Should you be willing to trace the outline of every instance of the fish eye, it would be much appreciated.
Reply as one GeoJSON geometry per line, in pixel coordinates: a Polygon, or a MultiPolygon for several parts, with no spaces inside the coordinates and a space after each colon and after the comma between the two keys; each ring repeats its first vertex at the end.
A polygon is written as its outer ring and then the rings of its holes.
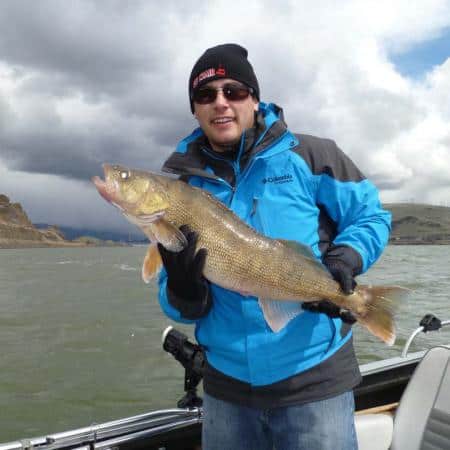
{"type": "Polygon", "coordinates": [[[120,178],[123,180],[127,180],[129,177],[129,172],[127,171],[121,171],[120,174],[120,178]]]}

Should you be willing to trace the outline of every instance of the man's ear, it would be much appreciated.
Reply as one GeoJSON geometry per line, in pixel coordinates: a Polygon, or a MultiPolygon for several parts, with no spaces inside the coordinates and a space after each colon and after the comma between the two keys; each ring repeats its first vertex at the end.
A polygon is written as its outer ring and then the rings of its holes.
{"type": "Polygon", "coordinates": [[[254,100],[254,110],[256,113],[259,109],[259,102],[256,98],[252,99],[254,100]]]}

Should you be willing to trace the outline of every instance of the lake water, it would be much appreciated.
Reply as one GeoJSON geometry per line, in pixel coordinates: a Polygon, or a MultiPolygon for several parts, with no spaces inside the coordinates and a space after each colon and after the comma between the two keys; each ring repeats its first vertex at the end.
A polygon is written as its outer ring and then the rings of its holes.
{"type": "MultiPolygon", "coordinates": [[[[180,365],[161,349],[161,333],[170,324],[192,336],[190,327],[174,324],[161,313],[157,300],[155,285],[145,285],[140,278],[140,265],[146,251],[144,247],[120,248],[40,249],[0,250],[0,442],[66,430],[149,411],[158,408],[173,407],[183,394],[183,371],[180,365]]],[[[379,261],[366,275],[359,278],[360,283],[401,285],[414,290],[408,300],[400,306],[398,317],[398,337],[395,347],[387,347],[355,325],[355,343],[360,363],[398,355],[408,336],[425,313],[433,312],[443,319],[449,319],[450,263],[449,246],[390,246],[379,261]]],[[[418,338],[411,352],[445,340],[449,341],[450,333],[444,332],[418,338]]]]}

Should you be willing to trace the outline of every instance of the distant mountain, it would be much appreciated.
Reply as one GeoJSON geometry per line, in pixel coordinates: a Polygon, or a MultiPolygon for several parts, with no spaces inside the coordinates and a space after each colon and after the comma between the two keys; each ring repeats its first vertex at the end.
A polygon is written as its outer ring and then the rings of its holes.
{"type": "MultiPolygon", "coordinates": [[[[390,240],[391,244],[450,244],[450,207],[423,204],[405,203],[393,203],[391,204],[384,204],[383,207],[392,213],[392,230],[390,240]]],[[[82,236],[91,236],[103,240],[110,240],[118,242],[131,243],[143,243],[148,242],[139,231],[128,233],[124,232],[102,231],[85,228],[58,226],[58,228],[66,238],[71,240],[76,239],[82,236]]],[[[38,228],[48,228],[49,224],[34,224],[38,228]]]]}
{"type": "MultiPolygon", "coordinates": [[[[55,246],[84,246],[138,244],[149,242],[140,231],[120,232],[74,227],[51,225],[44,223],[32,224],[27,215],[19,203],[11,203],[7,196],[0,194],[0,248],[55,246]]],[[[385,209],[391,211],[393,217],[390,244],[450,244],[450,207],[408,203],[383,204],[385,209]]]]}
{"type": "Polygon", "coordinates": [[[59,229],[52,225],[48,225],[39,229],[32,224],[20,203],[12,203],[6,195],[0,194],[0,248],[20,248],[43,247],[80,247],[106,245],[126,245],[109,241],[97,239],[93,237],[85,236],[78,239],[67,239],[59,229]]]}
{"type": "Polygon", "coordinates": [[[394,244],[450,244],[450,208],[445,206],[440,206],[425,204],[403,203],[383,204],[383,206],[393,214],[390,242],[394,244]]]}
{"type": "MultiPolygon", "coordinates": [[[[86,236],[94,237],[95,238],[106,241],[111,241],[129,243],[146,243],[148,241],[142,233],[136,232],[125,232],[105,231],[88,228],[63,226],[58,225],[57,227],[62,233],[67,240],[74,240],[86,236]]],[[[41,223],[37,223],[33,225],[39,229],[45,229],[49,227],[49,224],[41,223]]]]}

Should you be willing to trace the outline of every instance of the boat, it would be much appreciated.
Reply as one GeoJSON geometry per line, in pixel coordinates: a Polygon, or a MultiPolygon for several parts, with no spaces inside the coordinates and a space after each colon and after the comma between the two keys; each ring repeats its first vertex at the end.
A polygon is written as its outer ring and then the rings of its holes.
{"type": "MultiPolygon", "coordinates": [[[[415,337],[421,333],[437,332],[450,325],[450,320],[443,321],[435,316],[428,314],[421,319],[417,329],[412,332],[399,356],[361,365],[362,383],[354,390],[355,402],[355,422],[360,450],[409,450],[430,449],[439,450],[450,449],[450,345],[438,345],[426,350],[410,353],[409,349],[415,337]]],[[[0,450],[142,450],[201,450],[201,430],[203,415],[201,398],[197,394],[197,386],[201,380],[204,357],[200,346],[192,342],[183,334],[169,326],[163,333],[163,348],[174,356],[185,368],[185,393],[175,408],[160,410],[64,432],[1,444],[0,450]]]]}

